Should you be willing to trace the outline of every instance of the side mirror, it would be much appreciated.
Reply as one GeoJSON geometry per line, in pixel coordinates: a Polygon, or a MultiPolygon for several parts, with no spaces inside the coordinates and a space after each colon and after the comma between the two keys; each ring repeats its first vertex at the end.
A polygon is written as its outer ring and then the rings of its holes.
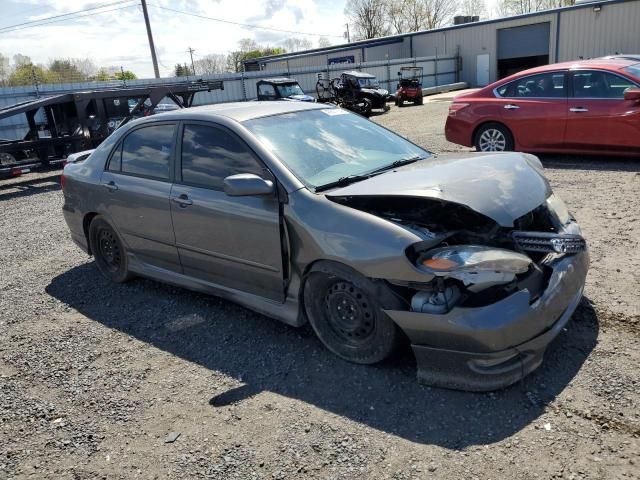
{"type": "Polygon", "coordinates": [[[628,88],[624,93],[624,100],[631,101],[640,101],[640,88],[628,88]]]}
{"type": "Polygon", "coordinates": [[[399,76],[399,77],[403,74],[401,72],[397,72],[397,76],[399,76]]]}
{"type": "Polygon", "coordinates": [[[224,180],[224,192],[230,196],[248,196],[267,195],[273,193],[274,189],[274,185],[272,181],[263,179],[257,175],[245,173],[246,174],[238,174],[226,177],[224,180]]]}

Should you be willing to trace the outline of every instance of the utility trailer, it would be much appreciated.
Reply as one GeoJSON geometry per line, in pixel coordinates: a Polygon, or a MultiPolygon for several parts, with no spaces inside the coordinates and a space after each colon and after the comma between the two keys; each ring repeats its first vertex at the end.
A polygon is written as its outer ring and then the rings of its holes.
{"type": "Polygon", "coordinates": [[[162,99],[169,98],[180,108],[191,107],[197,92],[225,89],[222,81],[194,81],[153,85],[84,91],[47,96],[0,109],[0,120],[18,115],[26,115],[29,132],[20,140],[0,140],[0,178],[20,175],[39,167],[62,162],[70,154],[84,150],[95,148],[116,129],[134,118],[153,114],[162,99]]]}

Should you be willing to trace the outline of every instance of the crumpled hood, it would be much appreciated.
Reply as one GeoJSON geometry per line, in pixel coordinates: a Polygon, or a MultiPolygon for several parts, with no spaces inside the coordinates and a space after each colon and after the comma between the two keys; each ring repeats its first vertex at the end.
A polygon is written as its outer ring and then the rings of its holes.
{"type": "Polygon", "coordinates": [[[542,172],[542,167],[538,159],[532,155],[517,153],[479,154],[465,153],[439,156],[416,162],[327,193],[327,197],[372,196],[384,196],[430,198],[463,205],[494,220],[501,226],[512,227],[515,220],[542,204],[551,193],[551,189],[542,172]]]}

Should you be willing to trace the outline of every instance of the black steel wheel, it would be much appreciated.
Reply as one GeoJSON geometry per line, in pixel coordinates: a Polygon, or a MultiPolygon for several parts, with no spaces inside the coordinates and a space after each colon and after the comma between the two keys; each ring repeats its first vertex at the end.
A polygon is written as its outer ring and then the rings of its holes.
{"type": "Polygon", "coordinates": [[[366,297],[365,293],[348,281],[336,281],[327,290],[324,301],[325,312],[328,323],[334,334],[347,344],[356,346],[366,343],[373,334],[375,326],[373,320],[372,306],[366,297]]]}
{"type": "Polygon", "coordinates": [[[115,231],[102,217],[96,216],[90,224],[89,233],[91,250],[94,256],[96,264],[103,275],[116,283],[120,283],[129,279],[130,275],[128,271],[127,257],[125,247],[115,231]]]}
{"type": "Polygon", "coordinates": [[[345,266],[331,263],[322,263],[315,266],[306,278],[304,290],[304,306],[307,317],[317,336],[328,349],[343,359],[356,363],[371,364],[382,361],[393,352],[399,341],[401,334],[398,328],[382,309],[402,308],[399,301],[384,282],[372,281],[345,266]]]}

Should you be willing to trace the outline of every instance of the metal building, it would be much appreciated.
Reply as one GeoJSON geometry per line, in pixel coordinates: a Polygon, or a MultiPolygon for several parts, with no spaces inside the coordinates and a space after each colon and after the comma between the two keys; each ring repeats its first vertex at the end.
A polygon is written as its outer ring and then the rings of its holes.
{"type": "Polygon", "coordinates": [[[348,44],[256,59],[246,64],[247,70],[285,70],[309,67],[323,67],[329,64],[380,61],[416,57],[445,57],[458,56],[460,60],[460,80],[475,86],[484,86],[498,79],[521,70],[550,63],[603,56],[618,53],[640,53],[640,0],[610,0],[606,1],[581,2],[577,5],[518,16],[459,25],[437,29],[356,42],[348,44]]]}

